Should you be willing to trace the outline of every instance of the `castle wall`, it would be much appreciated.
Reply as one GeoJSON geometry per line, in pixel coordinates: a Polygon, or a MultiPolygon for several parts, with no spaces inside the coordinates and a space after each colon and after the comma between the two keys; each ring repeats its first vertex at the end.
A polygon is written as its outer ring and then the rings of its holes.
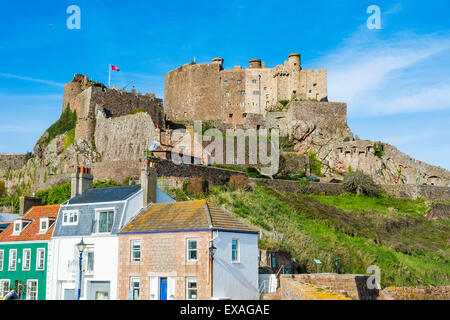
{"type": "Polygon", "coordinates": [[[136,160],[145,158],[145,152],[150,146],[155,136],[155,131],[156,127],[151,118],[147,113],[142,112],[132,115],[128,115],[111,118],[107,118],[104,110],[101,109],[97,111],[95,134],[95,139],[97,151],[101,154],[102,160],[106,162],[122,160],[136,160]]]}
{"type": "Polygon", "coordinates": [[[187,121],[192,119],[201,120],[213,120],[218,118],[218,115],[222,114],[221,106],[222,102],[219,96],[219,76],[220,64],[216,63],[204,64],[197,64],[189,63],[166,74],[165,79],[165,111],[167,119],[174,121],[187,121]]]}
{"type": "Polygon", "coordinates": [[[305,99],[316,99],[320,101],[327,101],[326,70],[310,70],[302,71],[300,64],[300,55],[294,53],[284,65],[279,65],[273,68],[267,68],[257,59],[251,59],[249,69],[243,69],[238,66],[230,70],[224,70],[222,67],[223,59],[215,58],[212,63],[197,64],[191,63],[182,66],[166,74],[165,101],[165,110],[167,119],[174,121],[204,120],[215,120],[219,114],[223,123],[242,124],[247,122],[246,115],[253,113],[265,116],[268,110],[280,105],[279,100],[291,100],[293,96],[305,99]]]}
{"type": "Polygon", "coordinates": [[[26,163],[25,162],[26,155],[24,154],[0,154],[0,170],[7,170],[9,169],[14,170],[22,168],[26,163]]]}

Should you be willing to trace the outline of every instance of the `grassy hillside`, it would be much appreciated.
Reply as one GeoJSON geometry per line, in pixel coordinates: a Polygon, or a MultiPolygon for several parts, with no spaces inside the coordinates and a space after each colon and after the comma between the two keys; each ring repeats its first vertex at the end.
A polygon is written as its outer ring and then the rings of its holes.
{"type": "Polygon", "coordinates": [[[283,235],[283,242],[268,238],[260,242],[261,247],[274,247],[288,251],[300,265],[300,272],[315,272],[316,268],[313,259],[318,258],[323,262],[320,272],[334,272],[334,258],[341,258],[341,269],[346,273],[365,273],[369,265],[378,265],[381,270],[381,282],[383,287],[391,285],[401,286],[420,285],[450,285],[450,272],[448,238],[450,227],[447,221],[428,221],[423,216],[425,208],[423,201],[404,200],[389,198],[369,198],[362,197],[351,199],[355,196],[329,197],[307,196],[277,191],[268,187],[252,185],[252,190],[229,191],[222,187],[211,188],[209,197],[215,204],[226,209],[260,229],[283,235]]]}

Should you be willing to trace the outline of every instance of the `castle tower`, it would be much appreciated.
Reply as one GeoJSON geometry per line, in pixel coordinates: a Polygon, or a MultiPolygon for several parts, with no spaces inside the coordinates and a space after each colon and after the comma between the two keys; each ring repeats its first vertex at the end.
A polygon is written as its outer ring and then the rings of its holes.
{"type": "Polygon", "coordinates": [[[290,66],[295,70],[301,70],[301,57],[299,53],[293,53],[289,55],[288,62],[289,66],[290,66]]]}
{"type": "Polygon", "coordinates": [[[219,57],[214,58],[212,59],[212,63],[217,63],[219,64],[221,69],[223,69],[223,65],[224,59],[219,57]]]}
{"type": "Polygon", "coordinates": [[[251,59],[249,62],[249,68],[252,69],[257,69],[261,68],[261,60],[259,59],[251,59]]]}
{"type": "Polygon", "coordinates": [[[71,82],[67,83],[64,85],[63,106],[63,112],[69,105],[72,109],[75,106],[71,105],[71,101],[79,94],[83,91],[82,87],[83,75],[77,74],[75,74],[73,79],[71,82]]]}

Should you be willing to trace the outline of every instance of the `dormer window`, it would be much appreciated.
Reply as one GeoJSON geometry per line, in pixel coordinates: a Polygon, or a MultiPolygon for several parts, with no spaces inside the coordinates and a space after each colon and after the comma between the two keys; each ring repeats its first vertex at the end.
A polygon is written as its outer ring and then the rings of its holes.
{"type": "Polygon", "coordinates": [[[53,218],[45,217],[40,219],[40,229],[39,233],[46,233],[50,228],[54,222],[56,220],[53,218]]]}
{"type": "Polygon", "coordinates": [[[114,221],[114,214],[115,210],[113,208],[109,209],[102,209],[96,210],[96,220],[94,232],[97,233],[111,233],[114,221]]]}
{"type": "Polygon", "coordinates": [[[20,234],[31,222],[30,220],[26,220],[20,219],[15,221],[14,220],[14,224],[13,235],[20,235],[20,234]]]}
{"type": "Polygon", "coordinates": [[[77,225],[78,223],[78,211],[64,211],[63,214],[63,225],[77,225]]]}

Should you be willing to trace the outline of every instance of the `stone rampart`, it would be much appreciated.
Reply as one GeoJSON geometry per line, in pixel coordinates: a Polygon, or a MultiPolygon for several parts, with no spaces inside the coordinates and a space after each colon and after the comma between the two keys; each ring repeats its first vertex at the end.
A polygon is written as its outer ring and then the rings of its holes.
{"type": "Polygon", "coordinates": [[[14,170],[22,168],[26,163],[25,164],[26,155],[24,154],[0,154],[0,170],[7,170],[9,169],[14,170]]]}

